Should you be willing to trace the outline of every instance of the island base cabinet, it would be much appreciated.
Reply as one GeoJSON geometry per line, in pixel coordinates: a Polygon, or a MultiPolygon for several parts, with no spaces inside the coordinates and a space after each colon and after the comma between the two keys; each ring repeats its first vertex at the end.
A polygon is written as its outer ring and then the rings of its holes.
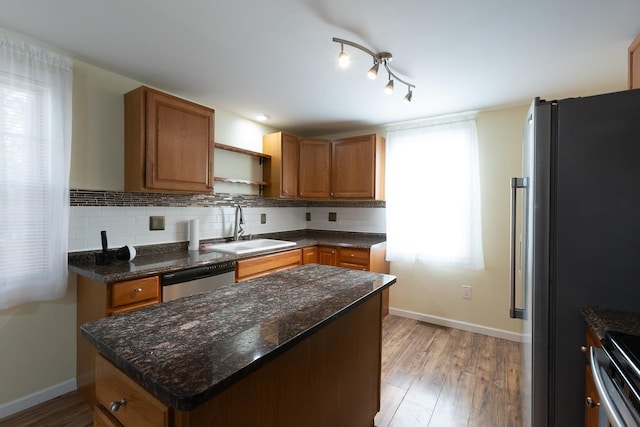
{"type": "Polygon", "coordinates": [[[174,427],[216,426],[235,427],[281,427],[294,426],[317,427],[336,426],[371,427],[380,406],[381,346],[381,295],[378,293],[302,341],[208,401],[191,411],[186,412],[174,411],[174,427]]]}
{"type": "Polygon", "coordinates": [[[116,426],[120,425],[142,427],[168,427],[170,413],[169,408],[153,396],[99,354],[96,358],[96,395],[97,405],[94,409],[94,425],[116,426]]]}

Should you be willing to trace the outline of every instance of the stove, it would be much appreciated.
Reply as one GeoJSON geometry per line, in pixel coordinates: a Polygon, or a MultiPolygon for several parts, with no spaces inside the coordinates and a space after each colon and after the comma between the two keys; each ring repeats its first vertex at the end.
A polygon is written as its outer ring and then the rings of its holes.
{"type": "Polygon", "coordinates": [[[625,402],[640,420],[640,336],[627,334],[619,332],[611,332],[606,332],[603,344],[603,348],[611,360],[608,370],[610,376],[614,384],[625,400],[625,402]]]}
{"type": "Polygon", "coordinates": [[[606,425],[607,421],[613,426],[640,426],[640,336],[632,335],[620,332],[610,331],[605,333],[605,337],[602,341],[602,349],[592,348],[591,361],[594,379],[602,405],[608,418],[604,423],[602,419],[599,425],[606,425]]]}

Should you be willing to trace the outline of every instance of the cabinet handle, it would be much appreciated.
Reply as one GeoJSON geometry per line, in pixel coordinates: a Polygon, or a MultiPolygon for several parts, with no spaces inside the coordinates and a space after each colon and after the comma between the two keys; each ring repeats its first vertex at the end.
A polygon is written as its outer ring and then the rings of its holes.
{"type": "Polygon", "coordinates": [[[136,287],[134,291],[137,293],[141,293],[142,292],[142,288],[138,287],[137,289],[136,287]]]}
{"type": "Polygon", "coordinates": [[[114,401],[110,403],[109,407],[110,411],[114,413],[118,411],[120,407],[126,404],[126,400],[124,398],[119,401],[114,401]]]}
{"type": "Polygon", "coordinates": [[[594,408],[600,405],[600,403],[596,403],[590,396],[587,396],[585,402],[586,406],[589,408],[594,408]]]}
{"type": "Polygon", "coordinates": [[[583,346],[580,347],[581,352],[585,353],[589,350],[588,349],[587,347],[583,345],[583,346]]]}

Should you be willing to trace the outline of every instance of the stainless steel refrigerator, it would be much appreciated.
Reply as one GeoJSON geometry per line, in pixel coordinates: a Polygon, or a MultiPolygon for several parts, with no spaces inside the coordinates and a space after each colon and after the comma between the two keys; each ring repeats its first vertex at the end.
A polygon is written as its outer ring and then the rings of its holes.
{"type": "Polygon", "coordinates": [[[586,360],[581,348],[585,343],[585,325],[578,308],[588,305],[640,312],[640,89],[588,97],[552,101],[534,100],[526,118],[523,137],[523,177],[512,179],[512,274],[511,317],[522,318],[525,341],[523,359],[525,394],[525,425],[567,427],[584,425],[584,383],[586,360]]]}

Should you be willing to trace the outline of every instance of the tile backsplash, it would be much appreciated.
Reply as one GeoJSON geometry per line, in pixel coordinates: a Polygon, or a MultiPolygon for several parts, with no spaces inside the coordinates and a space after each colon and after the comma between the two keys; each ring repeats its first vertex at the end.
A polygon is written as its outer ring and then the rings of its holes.
{"type": "Polygon", "coordinates": [[[344,203],[288,201],[251,196],[223,194],[212,196],[159,195],[148,193],[130,193],[99,191],[72,190],[69,229],[69,252],[101,249],[100,230],[106,230],[110,249],[128,244],[136,246],[188,241],[188,220],[199,219],[200,240],[228,237],[232,236],[236,204],[243,206],[245,234],[258,234],[305,229],[378,233],[385,233],[385,202],[348,202],[344,203]],[[165,229],[149,231],[149,216],[165,216],[165,229]],[[328,212],[336,212],[336,222],[328,221],[328,212]],[[266,214],[266,223],[261,223],[261,215],[266,214]],[[311,220],[306,220],[308,212],[311,220]]]}

